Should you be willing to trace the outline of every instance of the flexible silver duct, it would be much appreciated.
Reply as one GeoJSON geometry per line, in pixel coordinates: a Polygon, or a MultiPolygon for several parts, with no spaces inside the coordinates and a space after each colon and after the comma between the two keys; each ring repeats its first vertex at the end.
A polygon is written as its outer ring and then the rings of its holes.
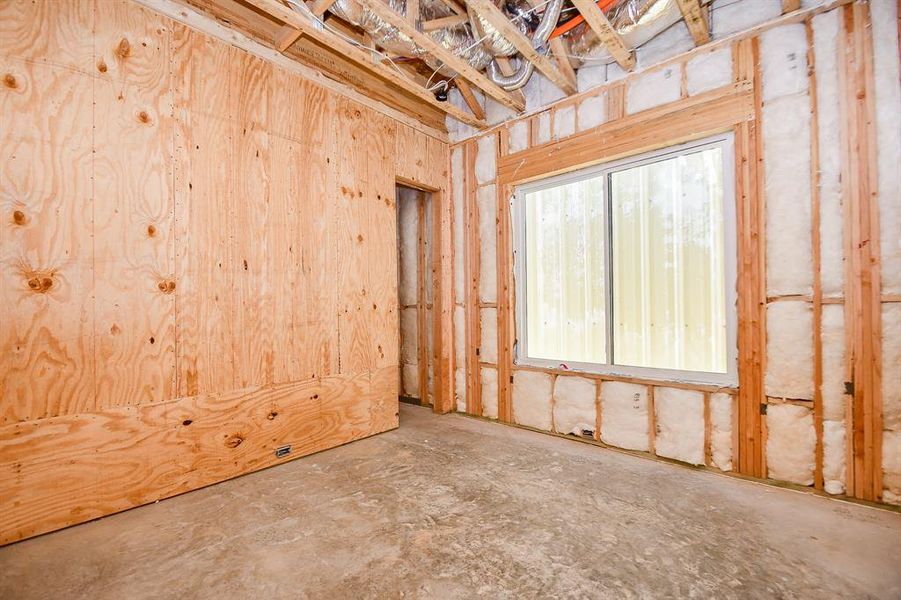
{"type": "MultiPolygon", "coordinates": [[[[530,61],[522,58],[516,71],[510,75],[504,75],[496,61],[492,61],[488,66],[488,74],[490,79],[505,90],[510,91],[520,89],[527,83],[534,71],[534,64],[530,61]]],[[[542,52],[550,35],[553,31],[558,21],[563,4],[563,0],[551,0],[532,38],[532,45],[537,51],[542,52]]]]}
{"type": "MultiPolygon", "coordinates": [[[[516,47],[511,43],[486,19],[470,7],[467,9],[470,25],[476,38],[480,40],[483,46],[495,57],[510,57],[517,53],[516,47]]],[[[529,31],[528,24],[522,19],[513,22],[523,34],[528,35],[529,31]]],[[[494,0],[497,5],[504,0],[494,0]]],[[[520,0],[521,4],[525,4],[524,0],[520,0]]],[[[525,10],[529,10],[527,4],[525,10]]]]}
{"type": "MultiPolygon", "coordinates": [[[[676,0],[622,0],[607,13],[609,20],[628,48],[633,49],[642,45],[683,18],[676,0]]],[[[591,29],[584,23],[574,28],[571,34],[573,53],[581,58],[589,58],[593,61],[614,62],[613,58],[591,29]]]]}

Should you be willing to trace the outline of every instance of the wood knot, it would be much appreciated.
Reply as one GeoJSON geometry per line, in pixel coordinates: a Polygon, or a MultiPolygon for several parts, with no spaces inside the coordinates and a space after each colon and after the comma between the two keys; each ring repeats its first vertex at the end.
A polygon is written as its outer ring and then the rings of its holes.
{"type": "Polygon", "coordinates": [[[188,426],[192,424],[194,422],[190,419],[187,419],[182,422],[183,427],[184,426],[188,426]]]}
{"type": "Polygon", "coordinates": [[[168,294],[173,293],[176,287],[176,284],[174,280],[162,280],[158,282],[158,289],[163,293],[168,294]]]}
{"type": "Polygon", "coordinates": [[[129,57],[131,53],[131,47],[129,42],[126,38],[122,38],[116,48],[115,52],[118,57],[122,59],[125,59],[129,57]]]}
{"type": "Polygon", "coordinates": [[[267,415],[267,419],[269,420],[273,420],[277,417],[278,413],[276,411],[272,411],[267,415]]]}
{"type": "Polygon", "coordinates": [[[363,242],[364,238],[362,234],[358,234],[357,239],[358,242],[363,242]]]}
{"type": "Polygon", "coordinates": [[[26,221],[26,217],[24,212],[20,210],[15,210],[12,215],[13,221],[16,225],[23,225],[26,221]]]}
{"type": "Polygon", "coordinates": [[[140,122],[145,123],[149,123],[150,119],[149,114],[145,111],[140,111],[139,115],[138,113],[138,118],[140,122]]]}
{"type": "Polygon", "coordinates": [[[105,62],[102,59],[98,62],[97,67],[98,71],[102,73],[106,73],[108,70],[108,68],[105,62]]]}
{"type": "Polygon", "coordinates": [[[38,293],[45,293],[51,289],[54,283],[52,277],[48,274],[36,274],[28,279],[27,284],[30,289],[38,293]]]}
{"type": "Polygon", "coordinates": [[[235,434],[230,436],[226,439],[225,444],[228,448],[236,448],[243,443],[244,439],[240,434],[235,434]]]}
{"type": "Polygon", "coordinates": [[[12,73],[7,73],[4,77],[4,85],[9,88],[13,89],[17,88],[18,84],[16,77],[12,73]]]}
{"type": "Polygon", "coordinates": [[[156,232],[156,230],[155,226],[151,224],[152,225],[148,225],[147,230],[147,235],[151,238],[155,236],[156,232]]]}

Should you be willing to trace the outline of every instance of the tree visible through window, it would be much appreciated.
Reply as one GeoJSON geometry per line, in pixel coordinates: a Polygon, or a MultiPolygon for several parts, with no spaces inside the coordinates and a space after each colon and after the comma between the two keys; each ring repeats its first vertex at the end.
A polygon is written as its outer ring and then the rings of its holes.
{"type": "Polygon", "coordinates": [[[606,371],[684,371],[718,380],[732,372],[734,333],[727,307],[735,274],[726,249],[735,247],[731,221],[732,190],[725,180],[731,160],[731,140],[723,138],[688,147],[666,150],[655,154],[523,186],[517,192],[518,236],[517,261],[519,286],[526,289],[519,297],[520,361],[606,371]]]}

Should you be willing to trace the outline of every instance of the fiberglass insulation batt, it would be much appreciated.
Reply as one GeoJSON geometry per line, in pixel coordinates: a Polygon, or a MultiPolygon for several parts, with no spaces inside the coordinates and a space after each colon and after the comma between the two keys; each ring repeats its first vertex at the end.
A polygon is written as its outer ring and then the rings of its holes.
{"type": "Polygon", "coordinates": [[[732,419],[733,399],[731,395],[723,393],[713,393],[710,398],[710,421],[711,429],[710,440],[712,464],[723,471],[732,471],[732,449],[733,434],[732,427],[733,423],[732,419]]]}
{"type": "Polygon", "coordinates": [[[648,451],[648,419],[647,386],[622,382],[611,381],[601,383],[601,440],[610,445],[628,449],[648,451]]]}
{"type": "Polygon", "coordinates": [[[654,391],[655,420],[656,424],[655,445],[655,454],[697,465],[704,464],[705,423],[704,418],[704,396],[702,392],[680,389],[656,387],[654,391]]]}
{"type": "Polygon", "coordinates": [[[496,243],[497,239],[496,222],[496,189],[494,185],[478,187],[477,200],[479,216],[479,296],[482,302],[496,302],[497,296],[497,272],[496,243]]]}
{"type": "Polygon", "coordinates": [[[512,399],[513,407],[513,421],[518,424],[548,431],[552,430],[552,409],[551,405],[552,389],[552,376],[546,373],[531,371],[516,371],[513,377],[512,399]]]}
{"type": "Polygon", "coordinates": [[[555,431],[559,433],[581,435],[586,431],[594,432],[596,428],[596,386],[594,381],[583,377],[567,376],[557,376],[554,386],[554,400],[553,415],[555,431]]]}
{"type": "Polygon", "coordinates": [[[496,368],[481,367],[481,394],[482,416],[496,419],[498,414],[498,376],[496,368]]]}
{"type": "Polygon", "coordinates": [[[766,451],[768,478],[792,482],[803,485],[812,485],[814,480],[815,447],[816,439],[812,411],[805,407],[787,403],[768,405],[766,414],[767,434],[766,451]]]}
{"type": "Polygon", "coordinates": [[[766,315],[766,362],[765,389],[766,395],[771,397],[809,400],[813,398],[813,334],[812,309],[809,303],[798,301],[778,301],[768,305],[766,315]]]}

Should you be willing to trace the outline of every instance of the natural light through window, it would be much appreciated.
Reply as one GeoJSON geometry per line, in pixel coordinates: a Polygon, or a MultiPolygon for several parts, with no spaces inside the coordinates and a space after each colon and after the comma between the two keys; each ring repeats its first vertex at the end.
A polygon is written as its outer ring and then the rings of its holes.
{"type": "Polygon", "coordinates": [[[727,175],[731,157],[731,139],[725,137],[685,147],[671,149],[523,186],[517,192],[517,280],[526,291],[517,305],[520,328],[518,359],[522,362],[581,369],[654,375],[687,372],[708,380],[722,381],[732,373],[734,326],[730,312],[735,266],[727,258],[734,245],[732,195],[727,175]]]}

